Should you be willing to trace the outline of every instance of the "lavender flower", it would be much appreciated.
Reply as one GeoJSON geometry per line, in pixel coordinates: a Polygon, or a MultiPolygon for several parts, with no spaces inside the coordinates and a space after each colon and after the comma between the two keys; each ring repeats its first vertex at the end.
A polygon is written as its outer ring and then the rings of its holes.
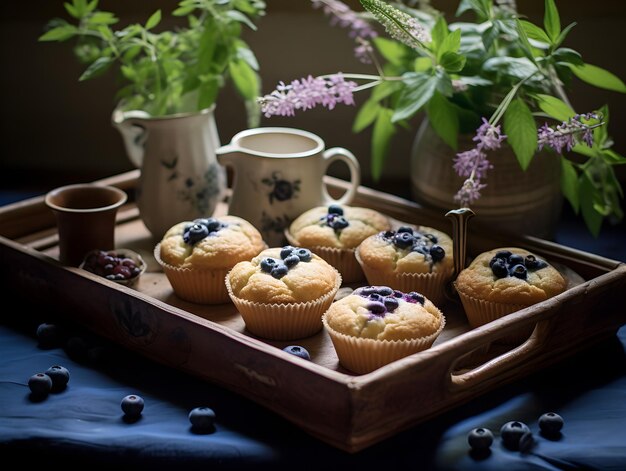
{"type": "Polygon", "coordinates": [[[478,181],[468,177],[465,181],[461,189],[457,193],[454,198],[454,200],[460,203],[460,206],[464,207],[468,206],[472,203],[479,199],[481,195],[480,192],[482,189],[486,187],[486,184],[482,184],[478,181]]]}
{"type": "Polygon", "coordinates": [[[538,150],[542,150],[545,146],[551,148],[558,153],[562,155],[563,149],[570,151],[580,140],[590,147],[593,147],[593,129],[598,125],[590,125],[583,122],[583,120],[589,121],[598,119],[598,115],[591,113],[585,114],[577,114],[553,128],[546,123],[538,130],[538,150]]]}
{"type": "Polygon", "coordinates": [[[472,140],[479,143],[477,146],[479,149],[496,150],[500,148],[502,143],[507,136],[502,134],[500,126],[495,126],[490,123],[483,117],[482,119],[483,123],[477,130],[476,135],[472,140]]]}
{"type": "Polygon", "coordinates": [[[485,177],[488,169],[493,167],[487,159],[485,154],[480,148],[472,148],[474,149],[457,154],[454,160],[454,169],[459,176],[466,177],[470,177],[473,173],[475,178],[479,180],[485,177]]]}
{"type": "Polygon", "coordinates": [[[412,48],[419,48],[423,47],[423,43],[431,41],[429,35],[425,28],[413,17],[408,14],[397,9],[380,0],[360,0],[365,9],[372,13],[376,18],[385,28],[389,35],[393,38],[412,48]]]}
{"type": "Polygon", "coordinates": [[[294,116],[296,110],[308,110],[320,105],[332,110],[339,102],[348,105],[354,105],[353,92],[357,84],[351,81],[346,81],[340,73],[325,78],[309,76],[300,80],[294,80],[288,86],[281,81],[276,89],[269,94],[258,98],[261,110],[266,117],[277,116],[294,116]]]}
{"type": "Polygon", "coordinates": [[[350,37],[355,38],[371,39],[377,37],[377,33],[368,22],[361,18],[343,2],[336,0],[311,0],[313,7],[317,8],[321,7],[326,15],[331,17],[331,25],[337,24],[341,27],[346,28],[350,28],[350,37]]]}

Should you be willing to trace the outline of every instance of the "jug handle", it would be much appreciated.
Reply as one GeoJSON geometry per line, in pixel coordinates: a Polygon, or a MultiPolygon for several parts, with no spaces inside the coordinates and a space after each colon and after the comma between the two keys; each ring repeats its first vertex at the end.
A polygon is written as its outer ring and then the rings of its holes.
{"type": "Polygon", "coordinates": [[[337,200],[333,199],[327,192],[326,186],[323,187],[324,197],[327,205],[332,203],[348,205],[353,201],[360,183],[360,168],[358,160],[356,158],[351,152],[344,148],[339,147],[335,147],[327,150],[322,154],[326,163],[326,170],[334,161],[342,161],[346,163],[350,172],[350,186],[346,192],[337,200]]]}
{"type": "Polygon", "coordinates": [[[112,117],[112,123],[118,130],[121,133],[128,157],[132,164],[138,168],[142,167],[144,151],[144,145],[148,136],[148,132],[145,126],[141,125],[141,120],[151,117],[148,113],[138,110],[123,112],[120,110],[114,110],[112,117]]]}

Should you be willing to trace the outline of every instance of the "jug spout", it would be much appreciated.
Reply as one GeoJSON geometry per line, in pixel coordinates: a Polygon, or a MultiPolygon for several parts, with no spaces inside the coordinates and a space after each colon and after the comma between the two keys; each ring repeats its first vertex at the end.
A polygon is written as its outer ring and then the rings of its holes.
{"type": "Polygon", "coordinates": [[[236,155],[242,151],[238,146],[231,144],[227,144],[216,149],[216,155],[218,162],[222,165],[232,164],[233,160],[231,159],[236,155]]]}
{"type": "Polygon", "coordinates": [[[136,168],[141,168],[143,161],[144,149],[144,145],[146,138],[147,131],[146,126],[141,122],[151,116],[147,113],[139,110],[125,111],[117,109],[113,112],[112,119],[112,123],[118,130],[122,136],[126,151],[130,161],[136,168]]]}

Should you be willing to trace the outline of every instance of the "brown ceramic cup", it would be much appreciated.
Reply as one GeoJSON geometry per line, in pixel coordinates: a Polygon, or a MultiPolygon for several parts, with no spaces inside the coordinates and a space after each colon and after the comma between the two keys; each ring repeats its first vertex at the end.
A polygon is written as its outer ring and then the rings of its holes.
{"type": "Polygon", "coordinates": [[[59,259],[62,264],[72,266],[79,266],[86,253],[95,249],[109,250],[114,248],[115,219],[118,208],[127,201],[127,193],[115,187],[88,183],[63,186],[50,191],[45,198],[46,205],[53,210],[56,217],[59,240],[59,259]]]}

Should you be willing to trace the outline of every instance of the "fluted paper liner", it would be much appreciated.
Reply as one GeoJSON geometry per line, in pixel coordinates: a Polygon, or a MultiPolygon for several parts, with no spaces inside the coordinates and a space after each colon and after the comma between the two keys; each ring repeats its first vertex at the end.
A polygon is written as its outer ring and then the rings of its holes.
{"type": "MultiPolygon", "coordinates": [[[[468,295],[457,289],[461,301],[470,326],[474,328],[481,326],[500,318],[506,315],[528,307],[529,305],[506,303],[502,303],[482,300],[468,295]]],[[[534,326],[512,335],[508,335],[499,339],[499,342],[506,343],[519,343],[524,341],[531,335],[534,326]]]]}
{"type": "Polygon", "coordinates": [[[339,332],[331,328],[324,317],[322,322],[331,339],[341,365],[345,368],[355,373],[362,374],[368,373],[394,361],[430,348],[445,327],[445,316],[439,311],[441,322],[438,330],[429,336],[404,340],[380,340],[350,336],[339,332]]]}
{"type": "Polygon", "coordinates": [[[230,298],[224,282],[225,276],[231,268],[217,269],[213,270],[205,269],[200,269],[180,268],[166,263],[160,257],[160,244],[157,244],[154,250],[154,256],[156,260],[162,268],[176,295],[182,299],[191,302],[201,304],[218,304],[230,302],[230,298]]]}
{"type": "MultiPolygon", "coordinates": [[[[360,265],[355,257],[355,249],[329,247],[316,245],[305,247],[319,256],[332,266],[336,268],[340,273],[344,283],[352,283],[365,280],[365,275],[360,265]]],[[[300,246],[299,242],[293,237],[288,229],[285,229],[284,233],[289,244],[296,246],[300,246]]]]}
{"type": "Polygon", "coordinates": [[[445,299],[445,286],[451,276],[451,272],[415,273],[386,274],[365,264],[360,257],[358,249],[355,252],[355,258],[360,265],[370,285],[384,285],[407,293],[412,291],[416,291],[428,298],[437,306],[443,303],[445,299]]]}
{"type": "Polygon", "coordinates": [[[232,290],[228,274],[225,278],[225,283],[229,296],[241,315],[248,331],[259,337],[275,340],[294,340],[314,335],[322,329],[322,317],[332,303],[338,290],[342,283],[342,277],[336,269],[336,281],[333,289],[321,297],[311,301],[296,303],[266,303],[252,302],[235,296],[232,290]]]}

